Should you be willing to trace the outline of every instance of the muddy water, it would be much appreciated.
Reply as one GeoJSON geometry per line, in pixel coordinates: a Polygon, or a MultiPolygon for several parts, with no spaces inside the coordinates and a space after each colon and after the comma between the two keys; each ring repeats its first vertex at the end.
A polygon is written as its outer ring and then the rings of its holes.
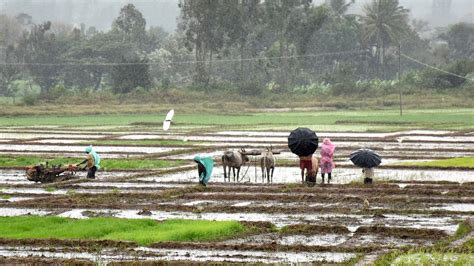
{"type": "MultiPolygon", "coordinates": [[[[386,150],[381,151],[377,151],[383,158],[383,165],[395,162],[414,162],[417,160],[426,160],[444,158],[448,158],[470,156],[474,156],[474,152],[467,151],[453,152],[446,152],[440,153],[437,151],[407,151],[402,153],[397,150],[386,150]]],[[[229,146],[229,143],[221,143],[224,145],[218,149],[214,147],[212,152],[198,152],[187,154],[173,155],[165,157],[168,159],[179,160],[192,160],[196,155],[211,156],[216,160],[220,161],[224,150],[229,149],[237,149],[238,146],[229,146]]],[[[279,160],[294,160],[296,166],[298,158],[296,155],[288,151],[283,151],[278,154],[275,154],[277,165],[279,160]]],[[[335,154],[337,163],[351,164],[348,158],[352,150],[348,150],[346,151],[339,151],[335,154]]],[[[255,144],[255,146],[243,144],[239,147],[247,147],[247,150],[264,150],[265,147],[260,144],[255,144]]],[[[253,161],[258,160],[258,156],[249,158],[253,161]]],[[[212,147],[212,143],[211,145],[203,145],[203,148],[208,147],[212,147]]],[[[277,146],[275,149],[279,149],[277,146]]]]}
{"type": "MultiPolygon", "coordinates": [[[[192,141],[217,142],[217,145],[232,146],[245,146],[257,143],[260,145],[279,144],[286,145],[287,141],[287,137],[259,137],[223,136],[170,136],[148,135],[129,135],[120,137],[122,139],[158,139],[192,141]]],[[[454,149],[461,150],[470,149],[469,145],[465,145],[464,143],[457,143],[447,140],[446,143],[414,142],[403,142],[403,140],[399,142],[395,140],[392,142],[380,142],[375,139],[368,141],[333,141],[337,148],[370,148],[378,150],[420,149],[423,150],[450,149],[454,149]]]]}
{"type": "Polygon", "coordinates": [[[141,188],[156,189],[163,188],[161,189],[168,188],[172,188],[185,187],[184,185],[180,184],[176,184],[154,183],[141,183],[121,182],[88,182],[84,183],[80,183],[76,185],[87,188],[102,187],[119,188],[117,189],[124,188],[141,188]]]}
{"type": "Polygon", "coordinates": [[[399,137],[398,136],[397,141],[419,141],[421,142],[426,141],[447,142],[474,142],[474,136],[402,136],[404,137],[399,137]]]}
{"type": "Polygon", "coordinates": [[[418,239],[400,238],[390,237],[379,235],[355,235],[342,245],[353,246],[360,246],[377,245],[383,247],[400,247],[409,245],[412,246],[429,245],[433,244],[433,241],[424,239],[418,239]]]}
{"type": "Polygon", "coordinates": [[[39,188],[2,188],[1,192],[9,194],[29,194],[48,195],[62,195],[66,194],[69,190],[60,189],[56,189],[51,191],[47,191],[45,188],[41,188],[37,187],[39,188]]]}
{"type": "MultiPolygon", "coordinates": [[[[375,169],[375,181],[379,180],[388,181],[392,180],[403,181],[435,181],[470,182],[474,182],[474,171],[468,171],[431,170],[416,170],[394,169],[375,169]]],[[[191,182],[197,182],[197,169],[188,171],[158,176],[140,178],[137,180],[163,182],[168,181],[191,182]]],[[[273,183],[293,183],[301,181],[301,173],[299,167],[277,167],[274,172],[273,183]]],[[[341,184],[346,184],[355,181],[359,181],[363,179],[360,169],[342,168],[335,168],[333,174],[332,183],[341,184]]],[[[254,166],[249,167],[242,167],[241,172],[242,182],[255,182],[256,175],[258,182],[262,182],[260,169],[255,170],[254,166]]],[[[210,182],[223,182],[223,167],[214,168],[210,182]]],[[[321,178],[318,175],[317,182],[321,182],[321,178]]]]}
{"type": "Polygon", "coordinates": [[[341,244],[345,242],[349,237],[344,235],[330,234],[325,235],[313,235],[311,236],[299,235],[283,236],[278,243],[282,245],[306,245],[319,246],[317,245],[326,246],[333,246],[341,244]]]}
{"type": "MultiPolygon", "coordinates": [[[[63,151],[55,151],[54,154],[51,150],[49,151],[0,151],[0,155],[5,156],[9,156],[13,155],[18,156],[31,156],[47,158],[55,158],[59,157],[74,158],[70,160],[78,159],[77,160],[79,163],[83,159],[84,153],[71,153],[63,151]]],[[[141,155],[130,154],[110,153],[103,153],[99,155],[104,159],[131,158],[141,156],[141,155]]]]}
{"type": "Polygon", "coordinates": [[[149,252],[155,255],[164,256],[164,260],[171,260],[207,262],[209,261],[220,262],[249,263],[259,263],[274,264],[279,263],[292,264],[316,262],[324,262],[341,263],[355,256],[353,253],[344,253],[316,252],[312,253],[304,252],[300,252],[296,253],[292,252],[274,252],[240,251],[229,251],[193,250],[167,250],[147,248],[139,248],[139,250],[149,252]]]}
{"type": "Polygon", "coordinates": [[[377,245],[383,247],[399,247],[407,245],[415,246],[422,245],[428,245],[432,244],[432,241],[424,239],[405,239],[385,236],[381,235],[359,234],[354,235],[353,233],[345,234],[326,234],[304,235],[297,235],[279,236],[278,234],[271,233],[265,234],[255,235],[243,238],[225,241],[226,244],[243,244],[247,243],[260,244],[267,244],[276,243],[280,245],[293,245],[316,246],[348,246],[346,247],[377,245]]]}
{"type": "Polygon", "coordinates": [[[75,144],[88,142],[84,140],[62,139],[43,139],[41,140],[37,140],[29,141],[30,143],[49,144],[75,144]]]}
{"type": "Polygon", "coordinates": [[[83,134],[71,134],[71,132],[63,132],[69,134],[56,134],[49,132],[47,133],[0,133],[0,139],[24,140],[29,139],[45,138],[64,139],[98,139],[106,137],[106,135],[83,134]]]}
{"type": "Polygon", "coordinates": [[[312,253],[300,252],[296,253],[290,252],[271,252],[249,251],[213,250],[162,249],[148,248],[143,247],[135,249],[133,253],[129,254],[123,252],[119,252],[109,249],[103,250],[99,253],[75,252],[62,251],[60,248],[53,252],[31,247],[26,248],[16,247],[0,247],[0,256],[11,257],[39,257],[48,258],[90,260],[100,265],[115,261],[119,262],[154,261],[182,261],[207,262],[251,263],[264,263],[268,264],[283,263],[288,263],[292,264],[299,263],[323,262],[341,263],[355,256],[355,254],[349,253],[338,253],[320,252],[312,253]]]}
{"type": "Polygon", "coordinates": [[[44,188],[27,188],[24,187],[20,188],[1,188],[0,193],[3,193],[15,195],[20,195],[25,194],[38,196],[53,195],[65,195],[69,193],[75,193],[96,194],[119,193],[156,193],[156,188],[148,190],[142,188],[122,190],[113,187],[101,189],[86,188],[80,189],[56,189],[52,191],[48,191],[44,188]]]}
{"type": "Polygon", "coordinates": [[[32,182],[28,181],[26,178],[25,173],[24,171],[10,170],[0,170],[0,185],[11,184],[32,184],[32,182]]]}
{"type": "Polygon", "coordinates": [[[474,212],[474,204],[443,204],[445,205],[434,206],[429,208],[429,209],[436,210],[446,210],[450,211],[469,212],[474,212]]]}
{"type": "MultiPolygon", "coordinates": [[[[353,138],[382,138],[399,135],[443,135],[451,133],[450,131],[442,131],[420,130],[414,130],[412,131],[406,131],[390,133],[368,133],[346,132],[318,132],[318,136],[322,138],[328,137],[353,138]]],[[[290,131],[273,132],[271,131],[266,132],[264,131],[221,131],[216,133],[210,133],[208,134],[217,135],[242,136],[261,136],[284,137],[289,137],[290,131]]]]}
{"type": "Polygon", "coordinates": [[[255,244],[267,244],[276,243],[280,245],[289,245],[322,246],[336,246],[342,244],[350,238],[350,235],[327,234],[315,235],[297,235],[279,236],[278,234],[271,233],[265,234],[255,235],[243,238],[237,239],[233,239],[223,242],[229,244],[246,244],[250,243],[255,244]]]}
{"type": "Polygon", "coordinates": [[[204,141],[223,142],[227,141],[238,142],[253,142],[272,143],[276,143],[281,142],[279,143],[287,142],[287,138],[275,137],[258,138],[254,137],[237,137],[231,136],[233,137],[221,136],[197,136],[189,135],[185,136],[161,135],[128,135],[124,136],[121,136],[120,139],[132,140],[141,139],[159,139],[172,140],[195,141],[204,141]]]}
{"type": "MultiPolygon", "coordinates": [[[[73,152],[84,153],[84,145],[80,146],[69,146],[35,145],[12,145],[0,144],[0,150],[7,151],[34,151],[50,152],[52,151],[73,152]]],[[[148,147],[114,146],[95,146],[95,150],[99,153],[104,152],[116,152],[118,153],[123,152],[146,153],[163,153],[172,151],[177,150],[183,150],[183,148],[177,148],[155,147],[148,147]]]]}
{"type": "Polygon", "coordinates": [[[139,210],[119,210],[97,209],[75,209],[60,214],[60,216],[72,218],[87,218],[84,214],[85,211],[112,213],[114,217],[132,219],[148,218],[157,220],[176,219],[197,219],[227,221],[229,220],[244,221],[255,221],[272,222],[278,227],[301,223],[323,225],[339,225],[346,226],[351,232],[355,232],[360,226],[370,226],[382,224],[389,227],[419,228],[443,230],[452,235],[457,229],[457,224],[460,219],[473,218],[472,216],[467,216],[453,215],[450,217],[432,217],[425,215],[385,215],[385,218],[375,218],[371,216],[339,214],[291,214],[269,213],[200,213],[184,212],[180,211],[172,212],[152,211],[151,216],[143,216],[138,214],[139,210]]]}
{"type": "Polygon", "coordinates": [[[32,197],[19,197],[13,196],[15,197],[8,197],[4,198],[0,197],[0,202],[17,202],[33,199],[32,197]]]}
{"type": "Polygon", "coordinates": [[[51,212],[49,211],[34,209],[27,209],[7,208],[0,208],[0,216],[14,216],[33,215],[41,215],[39,216],[47,215],[51,212]]]}

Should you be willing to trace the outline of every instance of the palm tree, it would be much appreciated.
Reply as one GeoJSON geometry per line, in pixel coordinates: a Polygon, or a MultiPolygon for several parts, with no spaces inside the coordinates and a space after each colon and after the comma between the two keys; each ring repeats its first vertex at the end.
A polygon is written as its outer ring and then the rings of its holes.
{"type": "Polygon", "coordinates": [[[338,15],[342,15],[346,13],[351,4],[352,4],[356,1],[354,0],[349,1],[349,3],[346,3],[346,0],[330,0],[329,3],[330,8],[332,9],[334,13],[338,15]]]}
{"type": "Polygon", "coordinates": [[[400,5],[398,0],[373,0],[372,2],[364,6],[364,11],[365,15],[361,19],[363,26],[363,38],[365,42],[376,46],[377,66],[377,75],[379,75],[380,64],[382,67],[382,76],[384,76],[385,50],[393,44],[398,44],[405,33],[409,30],[408,19],[408,15],[409,11],[400,5]]]}

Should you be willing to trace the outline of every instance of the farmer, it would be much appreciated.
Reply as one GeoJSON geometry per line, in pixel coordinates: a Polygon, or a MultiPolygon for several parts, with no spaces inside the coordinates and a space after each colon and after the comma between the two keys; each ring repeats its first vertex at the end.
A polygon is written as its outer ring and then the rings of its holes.
{"type": "Polygon", "coordinates": [[[372,184],[373,182],[374,172],[373,168],[363,168],[362,171],[364,178],[364,184],[372,184]]]}
{"type": "Polygon", "coordinates": [[[301,156],[299,157],[300,161],[300,165],[302,182],[303,184],[305,181],[305,169],[307,174],[310,170],[312,170],[312,160],[313,155],[312,154],[308,156],[301,156]]]}
{"type": "Polygon", "coordinates": [[[319,162],[318,159],[316,157],[312,156],[311,159],[311,169],[307,171],[306,176],[306,181],[307,185],[312,186],[314,186],[316,183],[316,179],[318,171],[319,165],[318,166],[319,162]]]}
{"type": "Polygon", "coordinates": [[[335,150],[335,146],[331,141],[329,138],[325,138],[322,145],[320,155],[321,153],[321,172],[322,182],[324,185],[325,178],[325,174],[328,174],[328,184],[330,183],[332,176],[331,177],[332,172],[332,168],[333,169],[335,165],[333,161],[334,152],[335,150]]]}
{"type": "Polygon", "coordinates": [[[204,186],[208,186],[207,185],[212,173],[214,162],[212,158],[210,157],[205,157],[195,156],[194,159],[198,166],[199,183],[204,186]]]}
{"type": "Polygon", "coordinates": [[[87,178],[91,179],[95,179],[95,175],[96,171],[100,169],[100,157],[93,149],[91,144],[90,146],[86,147],[85,152],[87,155],[85,160],[79,164],[77,166],[87,163],[86,165],[83,169],[84,171],[87,167],[88,169],[87,178]]]}
{"type": "Polygon", "coordinates": [[[305,181],[305,174],[307,178],[308,179],[314,179],[314,182],[316,182],[316,177],[312,175],[316,175],[318,170],[318,159],[312,155],[306,156],[300,156],[300,167],[301,171],[302,183],[306,182],[305,181]],[[306,169],[306,174],[305,172],[306,169]]]}

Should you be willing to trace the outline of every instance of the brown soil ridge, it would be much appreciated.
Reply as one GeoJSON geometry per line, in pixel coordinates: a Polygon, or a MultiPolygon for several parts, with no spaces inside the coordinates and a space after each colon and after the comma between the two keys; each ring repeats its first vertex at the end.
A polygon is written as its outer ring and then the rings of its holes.
{"type": "Polygon", "coordinates": [[[372,226],[368,227],[364,226],[358,228],[354,234],[364,234],[362,235],[371,234],[377,234],[385,236],[388,236],[405,239],[430,239],[437,240],[449,236],[445,232],[441,230],[432,229],[410,228],[394,227],[376,226],[372,226]]]}
{"type": "Polygon", "coordinates": [[[152,211],[157,211],[172,212],[177,211],[197,213],[260,213],[275,214],[275,213],[292,215],[291,214],[319,213],[332,214],[330,213],[341,214],[376,215],[383,214],[424,214],[437,216],[462,215],[474,215],[474,212],[467,212],[443,210],[409,209],[400,210],[399,208],[387,209],[378,209],[374,210],[361,208],[356,210],[350,207],[343,207],[339,208],[329,207],[294,207],[266,206],[247,207],[225,206],[190,206],[171,204],[163,204],[151,206],[149,203],[137,204],[125,204],[119,200],[113,199],[106,203],[97,201],[92,199],[87,202],[76,202],[70,199],[60,200],[53,198],[47,202],[33,200],[18,202],[14,202],[10,204],[0,203],[1,207],[28,208],[42,208],[54,210],[61,209],[65,210],[73,208],[94,209],[131,210],[138,210],[146,208],[152,211]]]}

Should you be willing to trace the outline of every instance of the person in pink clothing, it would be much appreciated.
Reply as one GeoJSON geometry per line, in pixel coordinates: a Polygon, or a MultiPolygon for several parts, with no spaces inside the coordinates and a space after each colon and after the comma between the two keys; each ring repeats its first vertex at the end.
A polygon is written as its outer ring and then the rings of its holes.
{"type": "Polygon", "coordinates": [[[320,151],[321,157],[320,163],[322,182],[324,184],[325,176],[326,172],[328,175],[328,184],[330,183],[332,171],[335,166],[333,160],[335,148],[335,146],[331,141],[329,138],[325,138],[321,147],[321,153],[320,151]]]}

